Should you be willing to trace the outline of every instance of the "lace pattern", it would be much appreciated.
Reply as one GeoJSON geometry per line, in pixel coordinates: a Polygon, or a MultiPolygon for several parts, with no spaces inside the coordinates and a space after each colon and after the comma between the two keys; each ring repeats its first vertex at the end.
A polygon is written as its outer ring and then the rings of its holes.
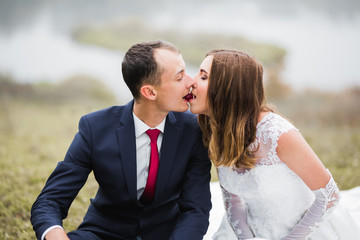
{"type": "Polygon", "coordinates": [[[337,185],[332,177],[331,178],[329,182],[326,186],[323,193],[326,197],[327,201],[326,208],[326,210],[333,210],[333,209],[339,202],[340,198],[341,198],[339,189],[338,189],[337,185]]]}
{"type": "MultiPolygon", "coordinates": [[[[340,192],[340,191],[337,186],[337,185],[332,176],[331,176],[330,180],[324,188],[321,188],[317,190],[313,191],[315,195],[320,197],[324,200],[324,205],[322,211],[325,215],[325,213],[330,213],[339,202],[341,197],[340,192]]],[[[331,175],[331,174],[328,169],[329,174],[331,175]]]]}
{"type": "Polygon", "coordinates": [[[282,240],[287,240],[296,239],[300,240],[305,239],[311,239],[313,235],[319,228],[324,221],[328,216],[335,208],[338,204],[340,199],[340,192],[335,182],[331,176],[329,181],[324,188],[313,191],[316,197],[312,205],[305,214],[302,218],[300,222],[296,224],[296,225],[292,230],[286,237],[282,238],[282,240]]]}
{"type": "MultiPolygon", "coordinates": [[[[254,168],[244,171],[230,167],[218,167],[219,180],[222,187],[231,194],[239,196],[244,200],[248,209],[246,220],[251,231],[256,236],[271,239],[280,239],[285,236],[300,219],[311,205],[315,198],[313,193],[295,173],[288,168],[286,164],[281,161],[277,155],[276,151],[278,138],[283,134],[293,129],[297,130],[293,125],[279,115],[270,112],[258,123],[257,128],[255,141],[249,147],[250,150],[255,150],[254,155],[257,160],[254,168]],[[295,213],[289,216],[288,212],[295,213]]],[[[239,226],[242,224],[233,219],[232,205],[228,205],[226,212],[230,224],[237,229],[233,231],[238,234],[239,226]]],[[[224,204],[229,204],[229,199],[223,199],[228,202],[224,204]]]]}
{"type": "Polygon", "coordinates": [[[264,116],[262,120],[257,124],[256,138],[254,142],[249,145],[249,151],[256,151],[256,149],[259,149],[259,153],[255,153],[255,157],[257,157],[256,165],[270,165],[277,164],[281,162],[276,152],[276,149],[278,145],[277,141],[282,134],[287,132],[292,129],[296,129],[292,124],[280,116],[280,115],[270,112],[264,116]]]}
{"type": "MultiPolygon", "coordinates": [[[[238,238],[245,239],[252,237],[241,237],[248,228],[250,234],[258,238],[282,240],[327,239],[325,240],[354,239],[350,237],[338,238],[335,225],[331,222],[336,218],[338,224],[347,225],[343,218],[337,218],[338,208],[334,211],[335,207],[339,205],[340,193],[333,178],[322,188],[312,192],[308,187],[286,164],[279,159],[276,152],[277,142],[282,134],[292,130],[297,130],[291,123],[275,113],[268,113],[257,125],[256,139],[248,148],[253,151],[257,161],[254,168],[243,171],[232,167],[218,167],[218,173],[219,181],[223,191],[224,201],[227,218],[226,222],[230,224],[238,238]],[[236,206],[240,201],[235,199],[241,199],[240,208],[236,206]]],[[[347,236],[352,235],[351,231],[346,231],[347,236]]]]}
{"type": "Polygon", "coordinates": [[[238,239],[246,239],[253,238],[254,236],[249,227],[247,223],[247,218],[246,220],[247,214],[246,205],[244,201],[238,196],[227,191],[222,187],[221,187],[224,203],[227,214],[226,214],[228,222],[229,222],[232,228],[238,239]]]}
{"type": "Polygon", "coordinates": [[[238,226],[239,222],[239,220],[233,217],[231,209],[233,208],[231,201],[231,197],[230,193],[225,190],[221,187],[221,189],[223,197],[225,209],[226,209],[228,214],[227,213],[227,218],[235,233],[238,236],[238,238],[241,233],[241,231],[238,226]]]}
{"type": "MultiPolygon", "coordinates": [[[[251,230],[256,236],[271,239],[279,239],[287,234],[311,205],[314,200],[314,195],[311,191],[296,174],[289,169],[285,163],[259,166],[247,171],[243,173],[239,173],[228,167],[219,167],[219,180],[222,187],[232,194],[240,196],[244,201],[248,209],[247,213],[247,222],[251,230]],[[292,216],[288,214],[290,211],[294,213],[292,216]]],[[[231,208],[225,208],[227,214],[233,218],[231,208]]]]}

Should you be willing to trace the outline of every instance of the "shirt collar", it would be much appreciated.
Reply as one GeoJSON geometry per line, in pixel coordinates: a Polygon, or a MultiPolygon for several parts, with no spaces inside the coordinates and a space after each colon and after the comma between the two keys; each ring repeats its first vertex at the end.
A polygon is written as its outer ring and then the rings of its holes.
{"type": "Polygon", "coordinates": [[[135,136],[136,138],[143,134],[144,133],[149,129],[157,129],[161,131],[163,134],[165,125],[166,117],[165,117],[161,123],[154,128],[152,128],[150,127],[137,117],[133,111],[133,115],[135,130],[135,136]]]}

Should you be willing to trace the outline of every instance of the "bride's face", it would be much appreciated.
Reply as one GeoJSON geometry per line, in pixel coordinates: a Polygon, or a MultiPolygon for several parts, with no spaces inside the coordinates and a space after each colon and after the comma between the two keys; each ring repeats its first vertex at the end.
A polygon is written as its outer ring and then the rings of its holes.
{"type": "Polygon", "coordinates": [[[206,57],[200,66],[199,72],[198,73],[194,78],[195,83],[192,90],[193,97],[194,98],[189,100],[190,105],[190,109],[192,113],[199,114],[204,114],[209,115],[209,109],[207,97],[208,82],[209,80],[210,72],[213,59],[213,55],[212,57],[211,55],[206,57]]]}

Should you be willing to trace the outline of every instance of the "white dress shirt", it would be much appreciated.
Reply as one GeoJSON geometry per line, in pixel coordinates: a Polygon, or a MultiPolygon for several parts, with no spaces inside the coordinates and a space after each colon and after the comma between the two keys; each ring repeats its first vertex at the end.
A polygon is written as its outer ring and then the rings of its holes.
{"type": "Polygon", "coordinates": [[[159,155],[160,160],[160,152],[162,141],[166,118],[164,118],[162,122],[157,126],[155,128],[151,128],[147,125],[141,120],[133,113],[134,123],[135,128],[136,146],[136,155],[137,177],[137,197],[139,200],[145,188],[148,176],[150,159],[151,150],[150,139],[146,132],[149,129],[156,129],[161,130],[157,140],[157,144],[159,155]]]}
{"type": "MultiPolygon", "coordinates": [[[[157,140],[157,144],[159,155],[160,160],[160,152],[165,125],[166,117],[163,120],[159,125],[154,128],[151,128],[136,116],[133,111],[133,116],[135,129],[136,145],[136,155],[137,177],[137,197],[139,200],[145,188],[148,176],[151,150],[150,139],[146,132],[148,129],[156,129],[161,130],[157,140]]],[[[59,225],[55,225],[48,228],[42,235],[41,240],[44,240],[46,234],[51,230],[55,228],[63,228],[59,225]]]]}

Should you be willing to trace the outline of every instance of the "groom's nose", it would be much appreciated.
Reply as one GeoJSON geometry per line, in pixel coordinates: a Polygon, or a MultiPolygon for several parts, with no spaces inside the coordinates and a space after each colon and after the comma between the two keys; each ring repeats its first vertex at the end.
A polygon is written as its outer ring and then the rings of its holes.
{"type": "Polygon", "coordinates": [[[191,88],[195,83],[194,79],[188,75],[185,75],[186,81],[186,88],[191,88]]]}

